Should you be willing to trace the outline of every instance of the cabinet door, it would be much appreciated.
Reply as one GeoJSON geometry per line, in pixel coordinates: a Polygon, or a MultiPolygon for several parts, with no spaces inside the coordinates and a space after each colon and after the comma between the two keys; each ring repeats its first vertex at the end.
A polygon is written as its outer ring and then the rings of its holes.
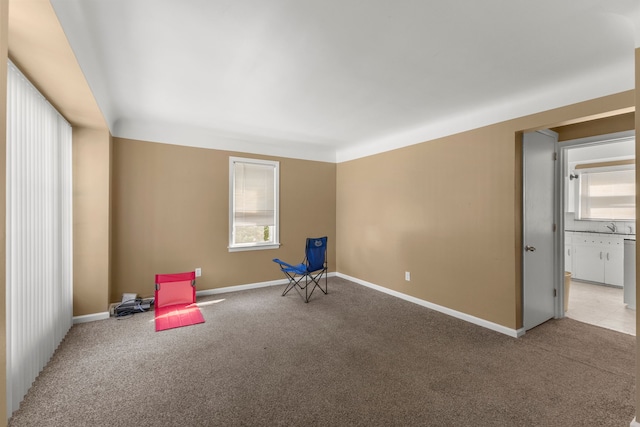
{"type": "Polygon", "coordinates": [[[619,245],[611,245],[607,250],[605,258],[605,274],[604,283],[612,285],[622,287],[624,282],[624,248],[619,245]]]}
{"type": "Polygon", "coordinates": [[[565,266],[564,267],[566,272],[572,272],[573,274],[572,253],[572,245],[569,245],[565,244],[564,262],[565,266]]]}
{"type": "Polygon", "coordinates": [[[574,277],[578,279],[603,283],[604,281],[604,270],[605,254],[601,245],[589,244],[574,244],[573,246],[574,252],[573,257],[574,277]]]}

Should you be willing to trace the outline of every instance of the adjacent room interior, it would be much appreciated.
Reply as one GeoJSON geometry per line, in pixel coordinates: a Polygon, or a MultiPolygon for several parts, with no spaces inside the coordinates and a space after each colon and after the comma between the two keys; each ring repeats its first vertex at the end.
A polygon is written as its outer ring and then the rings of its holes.
{"type": "Polygon", "coordinates": [[[579,130],[574,126],[558,130],[564,153],[562,180],[564,191],[562,216],[564,220],[564,270],[567,274],[565,315],[573,319],[634,335],[636,330],[635,301],[635,136],[633,122],[633,113],[600,120],[579,130]]]}

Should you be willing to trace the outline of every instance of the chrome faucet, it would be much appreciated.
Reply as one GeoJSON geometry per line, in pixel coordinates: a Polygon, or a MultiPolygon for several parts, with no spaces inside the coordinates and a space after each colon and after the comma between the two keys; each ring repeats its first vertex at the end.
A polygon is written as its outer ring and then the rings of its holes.
{"type": "Polygon", "coordinates": [[[607,228],[613,233],[615,233],[617,230],[617,226],[612,221],[611,225],[606,225],[607,228]]]}

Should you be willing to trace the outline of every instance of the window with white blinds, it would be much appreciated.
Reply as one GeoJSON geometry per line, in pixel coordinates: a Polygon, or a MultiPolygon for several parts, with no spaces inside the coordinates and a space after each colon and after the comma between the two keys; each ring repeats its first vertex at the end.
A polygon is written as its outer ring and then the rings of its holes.
{"type": "Polygon", "coordinates": [[[7,406],[9,415],[15,410],[72,325],[73,306],[72,225],[72,128],[66,121],[13,64],[9,61],[7,83],[6,203],[6,226],[7,388],[7,406]]]}
{"type": "Polygon", "coordinates": [[[230,157],[230,218],[229,251],[278,248],[279,244],[279,228],[278,224],[279,212],[279,162],[235,157],[230,157]]]}
{"type": "Polygon", "coordinates": [[[586,169],[581,170],[579,176],[579,199],[578,219],[617,220],[635,220],[635,168],[633,164],[623,166],[586,169]]]}

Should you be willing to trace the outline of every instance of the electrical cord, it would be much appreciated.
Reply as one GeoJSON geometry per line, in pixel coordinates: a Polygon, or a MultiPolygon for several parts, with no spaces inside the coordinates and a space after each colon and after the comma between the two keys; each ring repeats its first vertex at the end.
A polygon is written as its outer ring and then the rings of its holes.
{"type": "Polygon", "coordinates": [[[135,313],[127,313],[129,314],[119,313],[121,314],[116,314],[114,317],[118,320],[128,319],[129,318],[133,317],[133,314],[135,313]]]}
{"type": "MultiPolygon", "coordinates": [[[[117,319],[128,318],[132,316],[133,314],[146,311],[146,309],[142,307],[142,299],[129,299],[122,302],[114,307],[114,315],[117,319]],[[133,305],[125,308],[121,308],[124,304],[128,304],[132,302],[137,303],[133,305]]],[[[150,304],[153,304],[154,300],[151,300],[150,304]]]]}

